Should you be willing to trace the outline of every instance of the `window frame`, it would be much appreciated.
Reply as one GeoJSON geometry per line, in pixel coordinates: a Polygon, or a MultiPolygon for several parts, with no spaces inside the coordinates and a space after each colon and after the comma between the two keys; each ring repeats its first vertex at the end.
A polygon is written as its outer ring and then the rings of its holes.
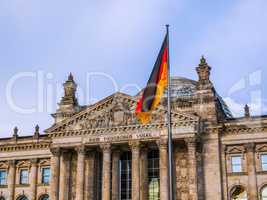
{"type": "Polygon", "coordinates": [[[21,168],[19,171],[19,184],[22,185],[28,185],[29,183],[29,169],[27,168],[21,168]],[[27,172],[27,180],[25,183],[23,180],[23,175],[22,177],[23,174],[22,173],[23,171],[27,172]]]}
{"type": "Polygon", "coordinates": [[[267,159],[267,153],[261,153],[260,156],[260,167],[261,171],[266,171],[267,173],[267,162],[265,163],[263,163],[262,157],[265,156],[266,156],[267,159]],[[266,169],[264,169],[263,165],[266,165],[266,169]]]}
{"type": "Polygon", "coordinates": [[[48,185],[50,184],[51,174],[51,167],[49,166],[42,166],[41,169],[41,184],[48,185]],[[48,182],[43,181],[45,180],[44,171],[44,170],[48,169],[49,169],[49,173],[48,182]]]}
{"type": "Polygon", "coordinates": [[[243,163],[242,159],[243,161],[242,155],[238,154],[234,154],[236,155],[231,155],[230,157],[231,171],[233,173],[242,173],[244,171],[243,168],[243,163]],[[233,158],[238,158],[236,157],[240,158],[240,164],[239,165],[235,164],[234,165],[233,158]],[[240,171],[234,171],[234,167],[236,166],[240,166],[240,171]]]}
{"type": "Polygon", "coordinates": [[[1,173],[1,172],[5,172],[5,175],[4,184],[1,184],[1,175],[0,178],[0,186],[6,186],[7,184],[7,178],[8,174],[6,169],[0,169],[0,175],[1,173]]]}

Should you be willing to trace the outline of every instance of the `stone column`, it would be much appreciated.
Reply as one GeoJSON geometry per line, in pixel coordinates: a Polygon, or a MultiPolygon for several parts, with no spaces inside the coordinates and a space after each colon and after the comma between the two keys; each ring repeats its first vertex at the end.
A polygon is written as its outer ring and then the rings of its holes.
{"type": "Polygon", "coordinates": [[[36,159],[32,159],[31,161],[31,165],[30,180],[31,195],[31,199],[34,200],[36,199],[37,191],[37,174],[38,170],[37,166],[38,160],[36,159]]]}
{"type": "Polygon", "coordinates": [[[103,153],[103,159],[102,176],[102,200],[110,200],[110,191],[111,187],[110,180],[111,160],[111,145],[109,144],[103,144],[101,146],[103,153]]]}
{"type": "Polygon", "coordinates": [[[135,142],[130,143],[131,148],[132,152],[132,200],[140,200],[140,143],[137,141],[135,142]]]}
{"type": "Polygon", "coordinates": [[[76,149],[76,150],[78,154],[77,165],[77,169],[76,186],[76,200],[84,200],[84,183],[85,177],[84,179],[85,171],[85,147],[83,146],[81,146],[76,149]]]}
{"type": "Polygon", "coordinates": [[[188,138],[184,141],[186,141],[188,149],[188,163],[189,187],[189,199],[192,200],[197,200],[198,198],[197,180],[197,164],[196,147],[196,138],[188,138]]]}
{"type": "Polygon", "coordinates": [[[255,144],[253,143],[249,143],[246,145],[247,157],[247,162],[248,180],[248,195],[249,199],[258,199],[257,184],[256,168],[255,165],[255,153],[254,155],[255,144]]]}
{"type": "Polygon", "coordinates": [[[51,170],[50,193],[50,200],[58,200],[59,198],[59,184],[60,166],[60,148],[52,148],[51,151],[52,155],[51,160],[51,170]]]}
{"type": "Polygon", "coordinates": [[[120,151],[116,149],[116,150],[113,151],[112,156],[112,200],[118,200],[119,198],[119,181],[120,177],[119,170],[120,151]]]}
{"type": "Polygon", "coordinates": [[[147,200],[149,196],[148,195],[148,148],[144,147],[146,148],[142,148],[140,156],[140,178],[141,176],[140,185],[140,200],[147,200]]]}
{"type": "Polygon", "coordinates": [[[168,190],[168,169],[168,143],[167,139],[161,139],[158,144],[159,144],[160,163],[160,200],[167,200],[169,199],[168,190]]]}
{"type": "Polygon", "coordinates": [[[90,151],[89,153],[88,151],[88,155],[85,159],[85,194],[85,200],[94,200],[95,198],[95,192],[94,192],[96,177],[97,177],[96,174],[95,166],[96,158],[96,154],[94,151],[90,151]]]}
{"type": "Polygon", "coordinates": [[[71,152],[67,151],[63,151],[60,160],[60,184],[59,182],[60,187],[59,200],[68,200],[69,198],[70,177],[71,159],[71,152]]]}
{"type": "Polygon", "coordinates": [[[8,199],[12,200],[14,199],[15,185],[15,181],[16,173],[15,175],[16,168],[16,164],[15,160],[11,160],[13,161],[9,161],[9,166],[8,179],[8,183],[9,197],[8,199]]]}

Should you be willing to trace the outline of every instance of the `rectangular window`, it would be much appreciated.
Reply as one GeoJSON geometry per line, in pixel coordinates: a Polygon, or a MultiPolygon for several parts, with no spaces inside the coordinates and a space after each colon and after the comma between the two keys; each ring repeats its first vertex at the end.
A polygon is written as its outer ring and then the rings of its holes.
{"type": "Polygon", "coordinates": [[[27,169],[23,169],[21,170],[20,171],[20,184],[28,184],[29,182],[29,173],[27,169]]]}
{"type": "Polygon", "coordinates": [[[261,166],[263,171],[267,171],[267,154],[262,154],[261,157],[261,166]]]}
{"type": "Polygon", "coordinates": [[[6,170],[0,170],[0,185],[6,185],[7,183],[7,174],[6,170]]]}
{"type": "Polygon", "coordinates": [[[45,184],[49,184],[50,180],[50,168],[48,167],[44,168],[42,168],[42,183],[45,184]]]}
{"type": "Polygon", "coordinates": [[[232,156],[231,158],[232,172],[242,172],[242,157],[240,156],[232,156]]]}

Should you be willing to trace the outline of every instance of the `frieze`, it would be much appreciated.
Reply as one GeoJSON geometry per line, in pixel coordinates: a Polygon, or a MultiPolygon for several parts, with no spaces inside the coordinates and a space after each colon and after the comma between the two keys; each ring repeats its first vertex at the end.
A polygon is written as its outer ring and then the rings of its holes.
{"type": "Polygon", "coordinates": [[[13,144],[9,144],[0,146],[0,152],[4,152],[21,151],[25,151],[39,149],[47,149],[49,148],[51,143],[49,142],[46,142],[42,143],[31,143],[17,144],[19,143],[13,144]]]}
{"type": "Polygon", "coordinates": [[[243,125],[241,126],[229,127],[225,127],[224,132],[223,130],[223,134],[252,134],[256,133],[267,132],[267,127],[265,126],[250,127],[249,125],[243,125]]]}
{"type": "MultiPolygon", "coordinates": [[[[53,138],[61,137],[65,137],[82,136],[90,135],[91,136],[97,136],[102,135],[106,133],[120,133],[129,132],[138,130],[139,131],[143,131],[147,130],[152,131],[156,129],[156,130],[163,129],[167,127],[167,123],[156,123],[152,124],[144,125],[139,124],[137,125],[121,126],[117,127],[99,128],[92,129],[78,130],[72,130],[56,132],[55,132],[49,136],[53,138]]],[[[172,123],[172,127],[175,128],[194,127],[194,130],[198,123],[197,121],[189,121],[181,122],[183,121],[179,122],[172,123]]]]}
{"type": "Polygon", "coordinates": [[[160,136],[160,132],[158,131],[154,131],[156,132],[142,132],[121,134],[109,135],[103,135],[99,136],[91,137],[84,138],[83,142],[86,143],[103,143],[110,142],[108,143],[117,142],[122,142],[132,140],[152,139],[153,139],[161,137],[160,136]]]}

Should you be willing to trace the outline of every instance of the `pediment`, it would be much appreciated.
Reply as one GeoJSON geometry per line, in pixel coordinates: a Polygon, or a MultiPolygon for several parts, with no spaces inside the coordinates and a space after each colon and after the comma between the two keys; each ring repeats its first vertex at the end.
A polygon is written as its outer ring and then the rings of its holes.
{"type": "Polygon", "coordinates": [[[31,165],[30,161],[26,160],[24,161],[23,159],[22,161],[18,161],[17,166],[16,164],[17,168],[27,168],[31,166],[31,165]]]}
{"type": "Polygon", "coordinates": [[[9,166],[7,161],[1,161],[0,164],[0,169],[7,169],[9,166]]]}
{"type": "Polygon", "coordinates": [[[260,144],[262,145],[257,145],[256,148],[256,152],[267,152],[267,145],[265,144],[260,144]]]}
{"type": "Polygon", "coordinates": [[[232,147],[228,147],[226,152],[229,154],[234,154],[243,153],[245,150],[246,149],[242,146],[234,146],[232,147]]]}
{"type": "MultiPolygon", "coordinates": [[[[120,93],[116,93],[88,107],[82,111],[76,114],[70,118],[52,126],[52,127],[46,130],[47,133],[67,131],[86,130],[100,128],[107,128],[124,126],[137,125],[141,125],[135,115],[135,109],[137,101],[136,97],[133,97],[126,94],[120,93]]],[[[166,121],[167,112],[165,108],[159,105],[158,109],[152,112],[151,124],[160,123],[165,123],[166,121]]],[[[190,115],[182,113],[178,113],[172,112],[172,121],[175,122],[179,121],[188,122],[198,122],[198,117],[194,115],[190,115]]]]}

